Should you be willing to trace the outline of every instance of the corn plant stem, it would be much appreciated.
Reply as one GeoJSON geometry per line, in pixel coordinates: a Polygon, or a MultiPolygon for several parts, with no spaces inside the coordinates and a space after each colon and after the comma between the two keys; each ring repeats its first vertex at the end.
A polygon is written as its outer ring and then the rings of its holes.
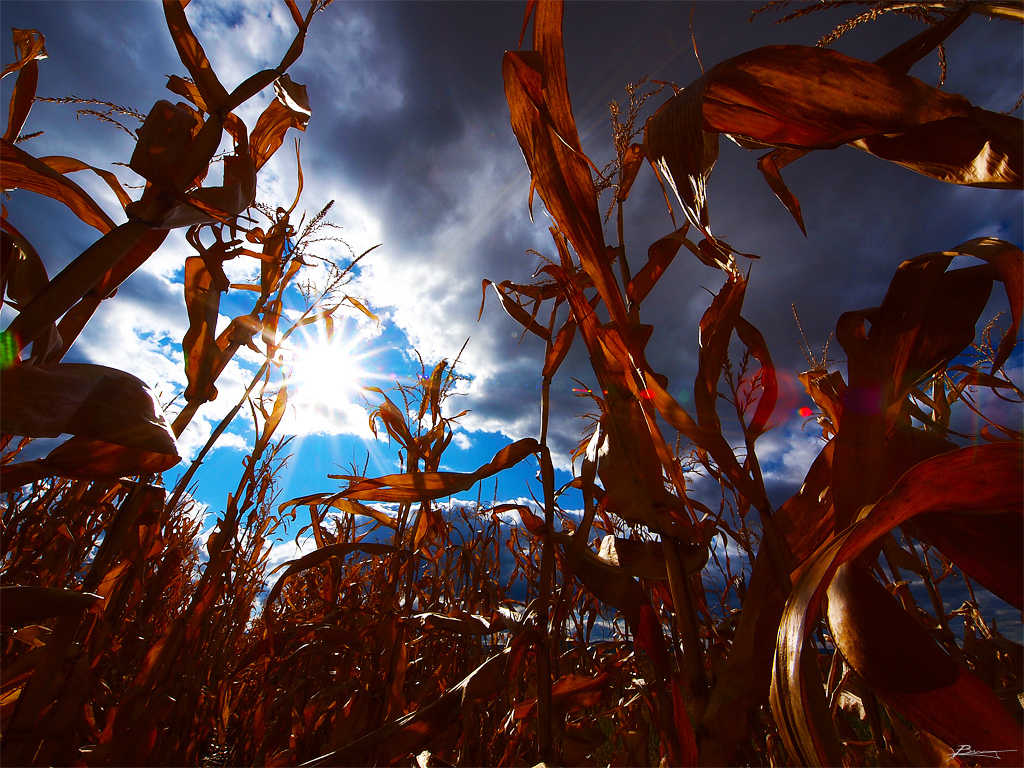
{"type": "Polygon", "coordinates": [[[769,505],[763,478],[757,458],[753,441],[748,436],[748,430],[744,415],[744,410],[740,404],[738,391],[730,379],[729,385],[732,393],[732,400],[737,414],[737,418],[744,435],[747,458],[746,462],[749,474],[761,499],[765,500],[764,504],[757,507],[760,514],[764,542],[777,581],[783,593],[784,597],[788,597],[792,589],[792,583],[789,568],[792,559],[785,543],[774,523],[772,510],[769,505]]]}
{"type": "MultiPolygon", "coordinates": [[[[553,611],[552,620],[555,637],[553,651],[555,658],[560,658],[564,623],[568,613],[567,601],[574,582],[575,572],[587,542],[596,511],[592,502],[592,489],[597,467],[585,459],[582,472],[583,479],[584,515],[573,536],[573,543],[564,563],[563,579],[553,611]]],[[[545,359],[549,358],[553,346],[554,330],[558,308],[553,306],[548,325],[548,338],[546,342],[545,359]]],[[[550,388],[551,376],[543,378],[543,385],[550,388]]]]}
{"type": "MultiPolygon", "coordinates": [[[[618,256],[620,272],[622,283],[623,296],[626,300],[626,307],[629,319],[633,323],[639,322],[639,306],[634,305],[628,298],[628,287],[631,281],[631,271],[628,264],[624,242],[624,216],[622,203],[620,200],[617,204],[617,226],[618,256]]],[[[621,183],[621,169],[620,171],[620,185],[621,183]]]]}
{"type": "Polygon", "coordinates": [[[175,509],[182,495],[206,456],[236,416],[244,403],[247,401],[259,382],[263,379],[269,366],[269,361],[265,361],[250,383],[245,392],[238,402],[217,426],[206,443],[188,469],[175,486],[172,497],[166,506],[171,510],[175,509]]]}
{"type": "Polygon", "coordinates": [[[547,441],[547,434],[550,409],[550,378],[546,376],[542,384],[540,453],[541,475],[543,488],[546,534],[543,538],[539,590],[537,601],[538,626],[541,640],[537,655],[537,700],[538,748],[540,760],[547,763],[553,762],[551,719],[551,643],[548,625],[550,600],[553,585],[554,553],[554,473],[547,441]]]}
{"type": "MultiPolygon", "coordinates": [[[[674,614],[683,650],[682,666],[685,673],[688,686],[696,701],[706,703],[707,680],[705,676],[703,654],[699,634],[696,612],[688,582],[677,551],[675,538],[663,537],[663,548],[670,590],[674,608],[674,614]]],[[[698,721],[703,715],[702,710],[698,715],[698,721]]]]}

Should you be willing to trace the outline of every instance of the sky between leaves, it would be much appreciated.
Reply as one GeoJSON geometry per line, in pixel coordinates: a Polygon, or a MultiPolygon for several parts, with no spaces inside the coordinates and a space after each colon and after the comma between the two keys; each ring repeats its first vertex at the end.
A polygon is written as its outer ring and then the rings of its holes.
{"type": "MultiPolygon", "coordinates": [[[[365,299],[382,319],[379,327],[355,312],[339,329],[374,387],[420,372],[408,349],[417,348],[429,369],[441,358],[453,359],[468,337],[460,371],[468,376],[451,407],[469,411],[442,468],[470,472],[510,440],[537,434],[543,345],[506,316],[492,294],[478,323],[482,279],[527,282],[540,261],[528,249],[555,256],[539,199],[532,224],[527,210],[528,171],[509,124],[501,77],[501,53],[517,47],[524,2],[338,2],[314,21],[302,57],[288,73],[307,87],[314,116],[300,142],[305,183],[301,206],[312,215],[334,199],[329,218],[356,254],[376,244],[347,292],[365,299]]],[[[847,147],[809,155],[785,170],[786,180],[803,205],[806,239],[754,168],[757,155],[724,141],[708,195],[716,232],[741,252],[756,253],[744,313],[764,334],[780,372],[780,400],[772,430],[757,443],[773,499],[793,493],[818,449],[819,432],[799,411],[812,405],[795,376],[807,367],[791,307],[794,303],[816,356],[843,311],[878,305],[900,261],[984,235],[1022,242],[1022,195],[942,184],[847,147]]],[[[701,75],[690,28],[704,67],[763,44],[812,44],[852,12],[820,13],[776,27],[777,13],[748,18],[759,2],[570,2],[564,20],[569,85],[583,146],[599,168],[611,158],[609,101],[626,102],[625,85],[645,77],[684,86],[701,75]]],[[[170,98],[163,75],[183,74],[157,2],[19,2],[3,1],[4,27],[36,28],[45,35],[49,59],[40,64],[39,96],[93,98],[147,111],[157,99],[170,98]]],[[[168,401],[185,386],[180,341],[188,325],[182,298],[183,263],[191,251],[178,231],[101,309],[66,360],[102,363],[138,375],[168,401]]],[[[284,430],[297,436],[281,500],[336,488],[325,475],[369,463],[369,475],[396,471],[392,450],[368,441],[367,415],[348,389],[328,405],[312,403],[299,389],[284,430]]],[[[227,89],[259,69],[276,65],[294,27],[280,2],[195,1],[187,8],[190,21],[227,89]]],[[[722,275],[681,254],[645,305],[645,319],[657,328],[647,356],[683,404],[696,370],[698,321],[722,275]]],[[[1020,27],[972,16],[947,42],[948,90],[993,111],[1011,110],[1024,86],[1020,27]]],[[[134,142],[127,133],[87,116],[76,121],[73,106],[37,102],[25,130],[46,132],[22,146],[35,155],[71,155],[136,183],[127,169],[109,164],[130,158],[134,142]]],[[[95,234],[50,200],[20,192],[7,202],[10,215],[42,255],[51,276],[92,242],[95,234]]],[[[554,380],[552,447],[563,471],[586,423],[574,417],[588,409],[572,388],[594,384],[580,343],[554,380]]],[[[652,171],[643,170],[626,207],[626,251],[639,261],[650,244],[673,229],[652,171]]],[[[217,508],[234,485],[251,428],[243,414],[198,476],[201,500],[217,508]]],[[[834,48],[865,60],[876,58],[923,28],[905,17],[886,17],[841,37],[834,48]]],[[[220,397],[205,407],[182,438],[183,455],[190,459],[243,390],[253,358],[232,364],[219,383],[220,397]]],[[[288,141],[260,176],[260,201],[287,207],[295,195],[295,160],[288,141]]],[[[535,469],[524,467],[503,476],[497,492],[504,499],[524,496],[535,469]]],[[[77,179],[114,215],[120,210],[104,186],[81,174],[77,179]]],[[[931,54],[911,72],[932,85],[939,80],[938,58],[931,54]]],[[[250,127],[272,94],[268,91],[239,113],[250,127]]],[[[231,280],[243,283],[257,263],[229,263],[231,280]]],[[[338,243],[325,243],[315,252],[344,259],[350,252],[338,243]]],[[[9,37],[2,42],[2,61],[15,60],[9,37]]],[[[1006,369],[1020,381],[1020,353],[1006,369]]],[[[828,353],[842,367],[842,349],[833,344],[828,353]]],[[[6,79],[1,96],[6,105],[14,79],[6,79]]],[[[647,114],[669,97],[652,96],[647,114]]]]}

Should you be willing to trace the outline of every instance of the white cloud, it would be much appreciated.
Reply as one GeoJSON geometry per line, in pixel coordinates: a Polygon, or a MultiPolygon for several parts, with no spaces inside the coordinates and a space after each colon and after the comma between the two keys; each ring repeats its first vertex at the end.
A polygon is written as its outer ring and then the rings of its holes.
{"type": "MultiPolygon", "coordinates": [[[[269,574],[284,563],[298,558],[315,551],[316,546],[312,533],[292,540],[272,543],[266,571],[269,574]]],[[[281,575],[280,572],[267,580],[272,584],[281,575]]]]}
{"type": "Polygon", "coordinates": [[[473,442],[464,431],[458,429],[454,432],[453,439],[454,444],[459,448],[463,450],[467,450],[471,448],[473,444],[473,442]]]}
{"type": "Polygon", "coordinates": [[[791,420],[760,437],[754,446],[766,481],[790,484],[799,487],[802,483],[811,464],[825,445],[820,436],[820,430],[814,425],[808,425],[806,430],[800,428],[803,419],[791,420]]]}

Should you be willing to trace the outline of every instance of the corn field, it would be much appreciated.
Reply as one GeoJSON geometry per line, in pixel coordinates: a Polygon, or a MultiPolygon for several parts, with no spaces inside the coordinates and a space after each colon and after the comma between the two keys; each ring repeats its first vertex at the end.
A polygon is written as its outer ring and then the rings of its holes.
{"type": "MultiPolygon", "coordinates": [[[[872,63],[821,47],[769,46],[722,61],[684,89],[631,85],[629,107],[612,111],[614,162],[599,170],[580,143],[568,89],[560,1],[528,0],[518,51],[499,52],[511,125],[531,176],[529,203],[550,215],[551,247],[529,285],[483,274],[484,312],[497,300],[515,330],[541,338],[539,435],[512,442],[473,472],[445,471],[442,459],[453,438],[456,365],[443,360],[388,390],[367,387],[373,431],[399,448],[399,467],[386,476],[341,475],[342,489],[283,500],[280,493],[290,442],[276,434],[290,399],[279,352],[293,332],[373,309],[345,289],[364,253],[331,268],[297,320],[283,305],[311,268],[325,214],[301,215],[300,192],[288,210],[257,199],[257,177],[269,159],[305,129],[315,106],[286,72],[302,54],[307,31],[330,2],[284,0],[295,34],[278,67],[254,73],[229,93],[189,23],[185,0],[162,0],[167,29],[189,77],[169,76],[170,96],[142,115],[128,169],[145,181],[137,200],[114,174],[68,157],[30,155],[30,111],[46,55],[42,31],[13,30],[18,59],[2,71],[17,78],[2,139],[4,195],[34,193],[58,202],[99,232],[96,241],[54,276],[3,208],[0,292],[15,315],[0,338],[0,585],[0,760],[4,765],[407,766],[917,766],[1024,765],[1024,649],[986,619],[972,590],[982,588],[1020,612],[1024,606],[1024,437],[1020,426],[985,414],[978,393],[988,390],[1020,411],[1022,388],[1007,375],[1024,311],[1024,254],[1014,243],[982,236],[935,253],[903,254],[876,305],[833,318],[846,375],[821,354],[799,378],[816,405],[822,446],[798,492],[779,506],[770,503],[756,442],[771,427],[780,387],[764,335],[742,315],[745,294],[758,288],[750,260],[713,232],[707,190],[722,134],[761,153],[757,168],[802,229],[802,209],[781,171],[810,152],[849,145],[943,183],[1020,191],[1024,124],[907,75],[974,13],[1020,24],[1024,11],[1015,1],[900,4],[926,22],[925,30],[872,63]],[[181,341],[188,386],[172,419],[142,380],[104,365],[61,362],[102,302],[161,248],[173,228],[196,250],[183,264],[189,330],[181,341]],[[721,276],[699,323],[698,371],[684,408],[645,353],[659,318],[643,316],[643,303],[657,285],[706,279],[721,276]],[[592,364],[592,425],[575,451],[576,478],[559,489],[548,439],[552,380],[575,343],[592,364]],[[201,545],[202,510],[190,491],[194,471],[238,413],[250,413],[256,436],[210,537],[201,545]],[[182,478],[165,487],[163,474],[180,463],[177,438],[217,393],[217,381],[243,346],[266,362],[182,478]],[[624,243],[630,189],[640,173],[661,182],[671,234],[624,243]],[[483,499],[484,481],[535,458],[543,492],[534,506],[483,499]],[[271,570],[269,542],[293,522],[314,538],[315,550],[271,570]],[[97,173],[124,207],[117,222],[70,176],[97,173]],[[231,258],[259,260],[259,284],[230,285],[223,264],[231,258]],[[221,297],[230,290],[252,297],[251,310],[218,328],[221,297]],[[271,86],[275,95],[250,130],[236,112],[271,86]],[[973,597],[951,613],[941,594],[955,578],[973,597]],[[41,458],[29,458],[33,439],[72,436],[41,458]],[[950,425],[961,411],[974,412],[982,428],[964,435],[950,425]],[[714,481],[717,497],[693,494],[693,473],[714,481]],[[562,505],[569,491],[583,498],[582,516],[562,505]],[[992,295],[1004,306],[998,321],[984,315],[992,295]],[[477,502],[451,501],[476,488],[477,502]]],[[[894,10],[893,4],[861,3],[847,28],[894,10]]],[[[838,4],[799,5],[796,16],[838,4]]]]}

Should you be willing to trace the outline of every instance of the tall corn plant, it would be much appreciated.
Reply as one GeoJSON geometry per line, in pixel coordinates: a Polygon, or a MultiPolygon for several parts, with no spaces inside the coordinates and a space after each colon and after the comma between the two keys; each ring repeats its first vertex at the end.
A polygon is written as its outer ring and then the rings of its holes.
{"type": "MultiPolygon", "coordinates": [[[[1022,125],[1018,118],[986,111],[906,75],[912,64],[944,41],[973,12],[1021,19],[1019,4],[1002,3],[932,7],[930,28],[872,64],[819,48],[779,46],[754,50],[717,65],[657,109],[636,144],[632,119],[617,125],[613,175],[598,175],[580,144],[570,106],[561,33],[562,4],[531,2],[533,49],[505,53],[503,69],[512,125],[532,175],[531,194],[538,193],[552,218],[557,260],[547,261],[534,285],[492,284],[509,315],[548,344],[543,373],[543,415],[548,416],[547,387],[577,335],[582,336],[600,389],[598,425],[584,450],[580,479],[587,511],[577,530],[559,533],[553,527],[551,484],[542,427],[541,454],[548,515],[523,522],[562,562],[563,590],[574,575],[595,598],[620,610],[652,664],[651,721],[660,725],[662,754],[673,764],[862,764],[865,760],[930,765],[960,744],[984,744],[1004,759],[1021,754],[1020,710],[1007,694],[1021,685],[1018,646],[977,623],[975,605],[962,643],[953,635],[922,548],[1021,609],[1022,435],[1008,425],[993,424],[960,448],[952,439],[950,408],[976,385],[1021,396],[1002,370],[1014,347],[1024,300],[1021,249],[994,238],[979,238],[942,252],[914,257],[900,265],[880,306],[840,316],[835,337],[848,355],[847,377],[819,368],[802,375],[829,438],[797,495],[776,510],[767,497],[754,443],[769,426],[777,395],[776,373],[762,334],[741,315],[748,280],[737,263],[738,252],[712,233],[706,190],[723,132],[744,146],[769,150],[758,163],[768,183],[803,228],[799,204],[779,170],[808,152],[849,144],[947,183],[1020,190],[1022,125]],[[641,322],[641,304],[683,248],[726,279],[702,318],[693,414],[677,403],[644,356],[652,327],[641,322]],[[677,199],[687,221],[649,247],[646,260],[629,259],[621,221],[631,185],[647,160],[677,199]],[[699,574],[713,535],[735,537],[750,509],[760,520],[760,547],[745,538],[753,569],[727,622],[715,619],[699,574]],[[636,580],[628,567],[598,570],[585,565],[589,533],[596,511],[657,535],[662,583],[636,580]],[[1003,284],[1012,319],[984,370],[952,364],[969,347],[994,283],[1003,284]],[[690,495],[679,456],[665,439],[666,426],[692,444],[692,458],[724,488],[719,512],[690,495]],[[737,453],[726,438],[717,406],[722,397],[734,404],[745,444],[737,453]],[[934,617],[920,610],[903,584],[903,570],[922,576],[933,595],[934,617]],[[607,243],[600,216],[599,189],[613,189],[619,240],[607,243]],[[869,737],[855,731],[839,704],[856,700],[869,737]],[[655,607],[664,604],[672,618],[669,653],[655,607]],[[745,350],[739,377],[728,356],[734,336],[745,350]],[[975,256],[978,266],[947,270],[956,255],[975,256]]],[[[548,636],[538,648],[539,756],[564,761],[567,748],[545,724],[555,645],[548,636]]],[[[541,636],[553,631],[543,593],[538,614],[541,636]]],[[[541,575],[541,590],[554,590],[550,568],[541,575]]]]}

